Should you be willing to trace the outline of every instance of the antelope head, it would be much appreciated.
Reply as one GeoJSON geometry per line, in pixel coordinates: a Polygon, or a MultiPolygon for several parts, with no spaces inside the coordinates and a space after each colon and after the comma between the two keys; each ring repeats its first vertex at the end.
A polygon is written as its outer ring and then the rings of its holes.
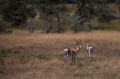
{"type": "Polygon", "coordinates": [[[77,41],[79,40],[75,40],[77,43],[78,48],[80,49],[82,47],[81,44],[81,40],[77,41]]]}
{"type": "Polygon", "coordinates": [[[88,40],[85,40],[85,44],[87,45],[88,44],[88,40]]]}

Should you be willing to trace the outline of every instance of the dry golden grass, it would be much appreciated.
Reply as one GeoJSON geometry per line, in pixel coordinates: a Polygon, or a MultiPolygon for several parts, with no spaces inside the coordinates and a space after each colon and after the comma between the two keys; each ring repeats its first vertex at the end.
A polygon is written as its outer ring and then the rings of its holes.
{"type": "Polygon", "coordinates": [[[11,34],[0,34],[0,50],[5,49],[17,50],[21,53],[15,54],[16,57],[20,55],[31,56],[31,58],[28,62],[24,63],[21,63],[18,58],[9,57],[5,57],[2,64],[0,61],[0,78],[3,79],[52,79],[120,79],[120,74],[119,76],[120,70],[120,61],[119,63],[120,57],[120,32],[114,31],[99,31],[85,32],[77,33],[77,34],[70,32],[65,33],[61,34],[52,34],[54,33],[49,34],[41,33],[38,31],[36,31],[32,34],[26,31],[16,30],[11,34]],[[68,58],[68,62],[66,64],[64,61],[64,56],[63,49],[69,47],[76,47],[76,42],[72,39],[81,39],[82,41],[82,48],[78,54],[77,53],[76,62],[77,63],[71,64],[71,57],[68,58]],[[86,40],[89,41],[89,45],[94,47],[94,51],[92,54],[92,61],[90,61],[86,59],[85,42],[86,40]],[[51,59],[52,60],[46,61],[45,60],[39,61],[39,59],[33,57],[40,54],[49,55],[51,59]]]}

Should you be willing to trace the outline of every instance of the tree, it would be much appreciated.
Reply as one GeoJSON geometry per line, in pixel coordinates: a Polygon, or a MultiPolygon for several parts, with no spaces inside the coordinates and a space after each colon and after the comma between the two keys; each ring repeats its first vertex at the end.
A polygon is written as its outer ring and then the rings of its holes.
{"type": "Polygon", "coordinates": [[[0,33],[5,31],[5,24],[2,18],[1,12],[2,13],[1,9],[3,8],[3,4],[4,0],[0,0],[0,33]]]}
{"type": "Polygon", "coordinates": [[[113,3],[117,0],[107,0],[107,3],[113,3]]]}
{"type": "Polygon", "coordinates": [[[21,23],[25,21],[26,17],[24,11],[25,13],[25,7],[22,3],[21,0],[17,1],[18,0],[7,0],[6,2],[6,6],[5,4],[3,9],[2,10],[3,15],[2,13],[2,15],[5,20],[6,21],[10,22],[14,22],[15,24],[15,26],[20,24],[21,23]]]}
{"type": "Polygon", "coordinates": [[[74,28],[75,32],[81,31],[79,30],[82,30],[83,21],[85,20],[84,15],[83,11],[84,13],[85,4],[85,0],[76,0],[76,9],[77,7],[76,11],[75,16],[76,14],[76,19],[79,21],[76,21],[75,26],[75,30],[74,28]]]}
{"type": "Polygon", "coordinates": [[[25,2],[23,1],[25,0],[3,0],[2,4],[4,5],[2,5],[1,14],[3,19],[8,22],[13,22],[13,25],[16,26],[21,25],[19,24],[25,23],[28,17],[31,16],[33,17],[33,13],[35,17],[35,14],[34,9],[30,8],[32,7],[28,8],[27,7],[27,6],[25,2]]]}
{"type": "Polygon", "coordinates": [[[120,10],[120,0],[116,0],[116,2],[115,2],[119,8],[119,12],[120,10]]]}
{"type": "Polygon", "coordinates": [[[110,10],[108,6],[107,7],[107,3],[106,0],[101,0],[98,4],[96,8],[96,13],[98,20],[98,21],[103,22],[108,22],[109,24],[110,20],[114,19],[113,12],[114,11],[110,10]]]}
{"type": "Polygon", "coordinates": [[[59,3],[57,7],[56,5],[55,11],[56,9],[55,15],[57,19],[58,23],[58,31],[60,34],[62,30],[61,25],[63,19],[65,19],[60,17],[61,15],[62,14],[67,11],[68,11],[64,4],[65,3],[60,3],[60,5],[59,3]],[[61,6],[61,4],[62,4],[62,5],[61,6]]]}
{"type": "Polygon", "coordinates": [[[74,17],[75,17],[74,20],[74,24],[73,28],[75,32],[78,32],[83,30],[90,31],[90,30],[92,26],[90,22],[90,21],[96,17],[98,20],[98,21],[103,22],[110,22],[110,20],[114,19],[114,15],[113,17],[112,12],[107,6],[107,4],[106,0],[75,0],[76,10],[74,17]]]}
{"type": "Polygon", "coordinates": [[[39,6],[38,4],[39,8],[39,9],[41,13],[40,15],[42,20],[44,20],[44,22],[47,22],[47,26],[44,27],[47,27],[47,33],[51,32],[53,29],[54,24],[55,26],[55,22],[53,22],[57,20],[58,23],[56,23],[58,27],[58,32],[61,33],[61,28],[62,30],[61,25],[61,21],[60,14],[67,11],[67,9],[65,5],[65,0],[48,0],[50,1],[46,0],[39,0],[39,6]]]}
{"type": "Polygon", "coordinates": [[[5,30],[5,24],[3,20],[0,20],[0,33],[5,32],[6,28],[5,30]]]}
{"type": "Polygon", "coordinates": [[[93,17],[95,13],[94,8],[95,4],[94,6],[94,1],[92,0],[75,0],[76,10],[74,17],[75,16],[74,20],[74,24],[73,28],[75,32],[78,32],[82,30],[86,30],[89,31],[91,27],[90,22],[90,21],[93,17]]]}

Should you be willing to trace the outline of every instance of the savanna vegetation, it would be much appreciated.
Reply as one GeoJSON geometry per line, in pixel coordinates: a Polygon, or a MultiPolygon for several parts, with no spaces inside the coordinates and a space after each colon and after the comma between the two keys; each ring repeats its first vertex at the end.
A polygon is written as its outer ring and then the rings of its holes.
{"type": "Polygon", "coordinates": [[[119,79],[120,77],[119,73],[120,71],[120,61],[119,63],[120,57],[120,39],[119,32],[115,31],[97,31],[76,33],[69,32],[61,34],[57,34],[51,33],[52,34],[41,33],[38,31],[36,31],[32,34],[26,31],[20,30],[13,30],[15,31],[11,34],[1,34],[0,37],[0,78],[3,79],[17,79],[27,79],[25,78],[34,79],[40,79],[38,78],[45,79],[97,79],[119,79]],[[76,41],[73,40],[76,39],[81,39],[82,44],[82,48],[78,54],[76,56],[76,61],[75,63],[71,63],[71,55],[68,59],[67,63],[64,62],[64,51],[63,53],[64,48],[72,47],[76,47],[76,41]],[[92,54],[92,59],[90,62],[87,58],[87,53],[85,47],[85,40],[89,41],[89,45],[93,47],[94,48],[94,52],[92,54]]]}
{"type": "Polygon", "coordinates": [[[57,79],[120,79],[120,61],[119,63],[120,57],[120,12],[119,7],[120,0],[0,0],[0,79],[57,79]],[[68,59],[69,62],[65,63],[64,58],[64,54],[63,50],[66,48],[76,47],[76,41],[74,40],[78,40],[81,39],[82,47],[78,54],[76,56],[76,62],[74,63],[70,62],[72,61],[71,55],[68,59]],[[88,41],[89,45],[93,47],[92,60],[87,60],[87,55],[85,41],[88,41]]]}
{"type": "Polygon", "coordinates": [[[71,31],[71,30],[77,33],[77,32],[86,31],[90,31],[96,29],[107,29],[118,30],[120,29],[116,22],[115,25],[113,24],[109,26],[110,25],[103,25],[103,23],[108,24],[115,20],[118,20],[118,22],[120,18],[119,9],[119,0],[78,0],[48,0],[50,1],[44,0],[1,0],[0,3],[0,32],[5,33],[5,32],[9,33],[13,32],[7,29],[10,28],[14,28],[25,29],[29,31],[31,33],[33,33],[34,30],[40,30],[48,33],[52,32],[57,33],[55,32],[60,33],[65,32],[69,30],[71,31]],[[71,2],[73,3],[71,4],[67,4],[71,2]]]}

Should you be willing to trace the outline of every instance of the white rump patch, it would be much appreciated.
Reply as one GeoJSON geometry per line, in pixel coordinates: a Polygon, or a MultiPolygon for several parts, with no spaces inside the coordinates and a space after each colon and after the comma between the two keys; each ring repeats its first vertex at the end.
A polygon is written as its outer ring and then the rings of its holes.
{"type": "Polygon", "coordinates": [[[68,49],[64,49],[65,57],[68,57],[68,49]]]}
{"type": "Polygon", "coordinates": [[[64,49],[64,53],[66,51],[68,51],[68,49],[64,49]]]}

